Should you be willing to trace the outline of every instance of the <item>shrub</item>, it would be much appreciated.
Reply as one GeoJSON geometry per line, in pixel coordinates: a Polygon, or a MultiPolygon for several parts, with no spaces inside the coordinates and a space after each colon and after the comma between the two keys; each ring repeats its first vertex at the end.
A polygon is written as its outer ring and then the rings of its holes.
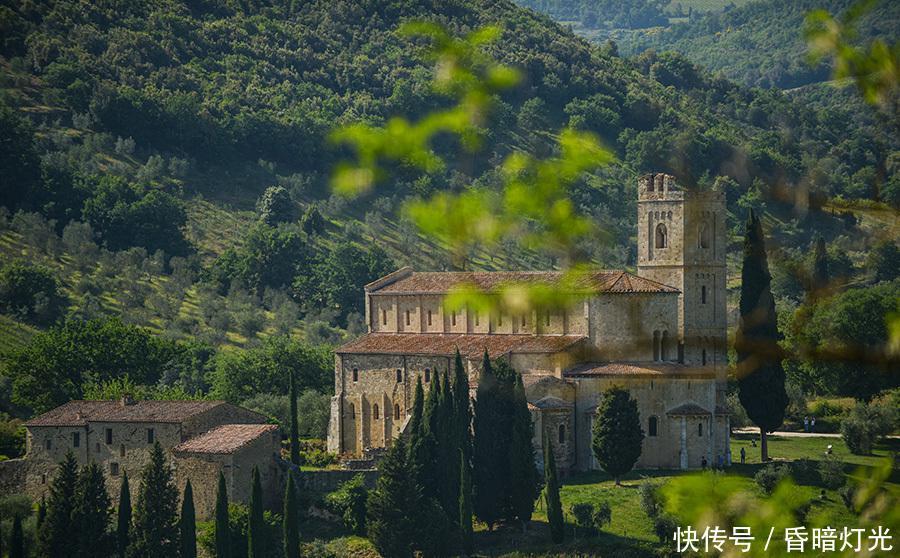
{"type": "Polygon", "coordinates": [[[662,510],[662,500],[660,492],[661,483],[651,480],[646,480],[639,485],[639,490],[641,501],[641,506],[645,513],[652,519],[656,519],[660,514],[662,510]]]}
{"type": "Polygon", "coordinates": [[[56,279],[50,270],[21,261],[14,261],[3,266],[0,270],[0,311],[21,316],[37,323],[49,323],[55,320],[59,315],[63,302],[56,279]]]}
{"type": "Polygon", "coordinates": [[[366,504],[369,491],[365,485],[363,476],[359,473],[349,481],[345,482],[335,491],[325,496],[325,507],[331,512],[341,517],[345,527],[357,535],[364,536],[366,532],[366,504]]]}
{"type": "Polygon", "coordinates": [[[802,458],[795,461],[790,464],[790,471],[791,475],[797,482],[805,484],[814,484],[818,479],[817,475],[816,464],[811,460],[807,458],[802,458]]]}
{"type": "Polygon", "coordinates": [[[856,487],[849,479],[846,483],[838,492],[844,504],[849,511],[854,512],[856,511],[855,501],[856,493],[856,487]]]}
{"type": "Polygon", "coordinates": [[[886,403],[873,402],[868,404],[859,401],[850,414],[841,424],[841,434],[849,450],[853,453],[859,455],[867,455],[871,453],[872,446],[879,438],[888,434],[893,430],[897,410],[890,408],[890,399],[886,399],[886,403]]]}
{"type": "Polygon", "coordinates": [[[788,466],[782,465],[770,464],[758,471],[755,476],[754,479],[758,486],[767,494],[771,494],[779,483],[784,479],[790,477],[790,471],[788,466]]]}
{"type": "Polygon", "coordinates": [[[671,541],[673,534],[676,530],[678,525],[674,518],[664,514],[657,517],[654,522],[654,531],[660,542],[660,543],[664,544],[671,541]]]}
{"type": "Polygon", "coordinates": [[[594,522],[594,506],[590,503],[577,503],[570,506],[570,511],[575,520],[575,523],[578,529],[583,533],[589,536],[596,534],[596,528],[594,522]]]}
{"type": "Polygon", "coordinates": [[[318,449],[307,450],[300,452],[301,463],[308,466],[324,468],[337,462],[337,455],[318,449]]]}
{"type": "Polygon", "coordinates": [[[845,479],[843,463],[833,456],[827,456],[819,463],[818,472],[822,486],[829,489],[837,489],[843,484],[845,479]]]}
{"type": "Polygon", "coordinates": [[[596,509],[593,517],[595,526],[599,529],[606,525],[609,525],[611,521],[611,505],[607,502],[602,502],[596,509]]]}

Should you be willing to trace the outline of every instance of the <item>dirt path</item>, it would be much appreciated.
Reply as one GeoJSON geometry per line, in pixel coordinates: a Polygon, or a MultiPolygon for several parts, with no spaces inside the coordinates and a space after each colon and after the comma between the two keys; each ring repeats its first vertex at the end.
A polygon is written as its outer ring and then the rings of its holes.
{"type": "MultiPolygon", "coordinates": [[[[769,434],[769,436],[807,438],[811,437],[828,438],[841,438],[841,435],[836,433],[827,433],[784,431],[777,431],[769,434]]],[[[743,428],[736,428],[732,430],[733,433],[740,434],[748,434],[759,435],[759,431],[758,427],[745,427],[743,428]]],[[[898,439],[900,436],[896,435],[891,435],[886,438],[898,439]]]]}

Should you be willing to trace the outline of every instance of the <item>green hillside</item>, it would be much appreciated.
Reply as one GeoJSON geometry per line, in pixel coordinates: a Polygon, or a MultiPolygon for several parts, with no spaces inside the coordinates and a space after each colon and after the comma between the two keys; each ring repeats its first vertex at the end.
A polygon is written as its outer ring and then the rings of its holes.
{"type": "MultiPolygon", "coordinates": [[[[566,125],[594,132],[617,153],[618,163],[583,178],[572,190],[576,206],[609,233],[581,247],[598,266],[626,267],[634,264],[635,176],[646,171],[673,171],[686,186],[710,187],[718,178],[727,192],[733,235],[750,205],[763,206],[778,227],[772,244],[786,261],[802,257],[817,231],[844,248],[849,237],[863,239],[849,248],[856,252],[892,231],[859,229],[853,217],[820,210],[829,198],[897,200],[896,169],[887,163],[898,142],[861,109],[827,109],[806,97],[751,89],[714,77],[674,54],[647,54],[631,59],[592,45],[544,17],[506,2],[458,1],[186,3],[169,0],[124,4],[109,0],[84,5],[67,2],[3,3],[0,21],[3,112],[4,160],[11,163],[2,183],[4,259],[18,257],[44,264],[59,278],[70,316],[117,315],[180,339],[199,336],[214,344],[247,345],[278,331],[306,332],[312,340],[334,342],[354,327],[362,285],[381,270],[405,264],[434,270],[453,267],[445,247],[421,235],[399,212],[404,202],[440,192],[496,184],[495,161],[514,151],[552,155],[558,131],[566,125]],[[326,139],[333,127],[360,121],[378,123],[397,113],[414,118],[448,101],[430,88],[432,69],[417,41],[398,35],[398,25],[413,18],[438,21],[457,33],[491,23],[503,27],[503,37],[489,53],[522,71],[525,82],[496,100],[484,146],[476,156],[459,157],[456,141],[440,141],[433,148],[454,165],[425,177],[404,164],[392,169],[391,179],[364,198],[348,200],[329,194],[328,180],[334,164],[347,155],[326,139]],[[283,222],[261,224],[256,202],[269,186],[280,186],[290,208],[283,222]],[[303,224],[314,205],[324,221],[314,232],[303,224]],[[334,274],[343,261],[362,261],[357,273],[334,274]]],[[[465,266],[484,269],[553,267],[551,254],[521,251],[511,241],[498,250],[473,249],[465,266]]],[[[8,347],[20,342],[26,330],[10,327],[8,347]]]]}
{"type": "MultiPolygon", "coordinates": [[[[746,85],[787,89],[828,80],[830,75],[830,65],[823,63],[813,66],[807,61],[807,47],[802,32],[806,13],[816,9],[824,9],[834,14],[842,13],[852,4],[851,0],[801,0],[786,2],[775,0],[761,0],[720,12],[714,11],[671,26],[634,33],[621,34],[617,39],[621,52],[633,55],[651,47],[659,51],[676,51],[712,72],[719,72],[730,79],[746,85]]],[[[863,41],[879,36],[891,42],[897,40],[900,27],[900,4],[888,0],[879,0],[857,24],[860,37],[863,41]]]]}

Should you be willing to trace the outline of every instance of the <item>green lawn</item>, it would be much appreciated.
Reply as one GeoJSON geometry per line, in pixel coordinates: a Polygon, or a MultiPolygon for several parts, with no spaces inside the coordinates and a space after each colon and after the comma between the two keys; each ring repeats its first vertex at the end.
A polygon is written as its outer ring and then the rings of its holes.
{"type": "MultiPolygon", "coordinates": [[[[827,437],[790,437],[768,436],[769,456],[775,460],[794,460],[803,458],[815,460],[819,460],[825,455],[828,445],[832,446],[833,455],[845,463],[852,465],[874,466],[893,453],[900,451],[900,440],[890,439],[876,446],[871,456],[860,456],[851,454],[841,438],[827,437]]],[[[740,451],[742,447],[746,450],[747,464],[760,464],[760,451],[758,439],[758,435],[741,435],[732,435],[731,443],[732,455],[732,461],[736,464],[740,464],[740,451]],[[756,442],[757,447],[752,447],[752,441],[756,442]]]]}

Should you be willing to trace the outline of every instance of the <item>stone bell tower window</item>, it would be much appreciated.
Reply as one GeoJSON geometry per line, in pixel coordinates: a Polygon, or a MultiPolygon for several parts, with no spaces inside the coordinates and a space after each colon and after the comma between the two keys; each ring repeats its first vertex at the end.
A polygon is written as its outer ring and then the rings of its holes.
{"type": "Polygon", "coordinates": [[[661,223],[656,226],[655,241],[655,246],[657,249],[666,248],[667,246],[667,227],[661,223]]]}
{"type": "Polygon", "coordinates": [[[700,224],[698,234],[698,240],[700,249],[705,249],[709,248],[710,242],[710,237],[709,228],[706,222],[700,224]]]}

